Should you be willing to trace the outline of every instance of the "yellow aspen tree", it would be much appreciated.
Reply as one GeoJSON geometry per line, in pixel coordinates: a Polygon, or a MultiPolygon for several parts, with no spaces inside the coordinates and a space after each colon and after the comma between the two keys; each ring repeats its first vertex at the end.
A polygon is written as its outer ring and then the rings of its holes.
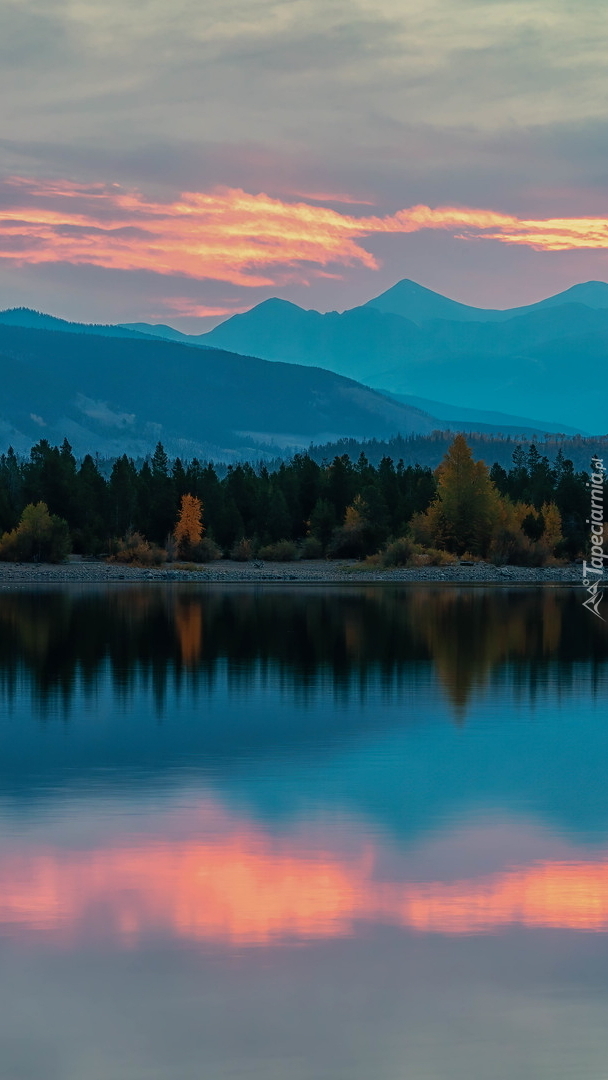
{"type": "Polygon", "coordinates": [[[200,499],[189,494],[184,494],[181,499],[181,506],[178,519],[174,533],[174,538],[180,549],[196,546],[202,539],[204,528],[202,521],[202,504],[200,499]]]}
{"type": "Polygon", "coordinates": [[[475,462],[465,437],[459,433],[454,439],[436,473],[438,486],[437,493],[438,540],[449,550],[459,553],[470,551],[477,554],[485,554],[491,538],[493,525],[497,515],[500,498],[483,460],[475,462]]]}
{"type": "Polygon", "coordinates": [[[542,539],[551,552],[562,538],[562,524],[560,511],[555,503],[544,503],[541,510],[544,520],[544,531],[542,539]]]}
{"type": "Polygon", "coordinates": [[[363,526],[366,521],[364,501],[361,496],[357,495],[354,500],[352,505],[348,506],[345,512],[344,528],[348,530],[354,530],[363,526]]]}

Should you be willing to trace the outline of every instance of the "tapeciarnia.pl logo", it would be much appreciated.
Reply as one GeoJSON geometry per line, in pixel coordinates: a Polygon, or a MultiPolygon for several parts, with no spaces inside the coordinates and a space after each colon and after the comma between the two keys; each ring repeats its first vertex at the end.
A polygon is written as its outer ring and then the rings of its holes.
{"type": "Polygon", "coordinates": [[[603,598],[605,560],[607,556],[604,550],[604,484],[606,470],[602,459],[596,456],[591,461],[592,470],[590,486],[591,503],[590,518],[586,520],[590,527],[591,541],[590,562],[583,560],[583,584],[588,595],[582,605],[604,621],[606,621],[599,611],[599,606],[603,598]]]}

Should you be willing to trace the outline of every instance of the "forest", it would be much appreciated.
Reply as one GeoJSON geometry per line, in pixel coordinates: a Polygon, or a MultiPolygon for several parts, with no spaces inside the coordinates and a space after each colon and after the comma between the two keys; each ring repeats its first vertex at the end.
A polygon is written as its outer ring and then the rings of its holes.
{"type": "Polygon", "coordinates": [[[384,457],[374,466],[362,452],[358,457],[343,454],[319,463],[304,452],[270,470],[267,465],[235,464],[219,473],[211,462],[170,460],[160,442],[150,458],[138,464],[125,455],[115,459],[108,471],[91,454],[77,460],[67,439],[58,447],[41,438],[25,459],[10,451],[0,456],[0,559],[63,559],[69,552],[134,562],[184,558],[197,562],[218,558],[364,558],[380,554],[387,564],[405,564],[414,559],[444,561],[465,555],[494,561],[538,565],[552,559],[575,559],[586,550],[589,510],[589,471],[579,470],[560,452],[552,463],[533,445],[514,448],[510,468],[474,460],[465,437],[457,434],[437,470],[384,457]]]}

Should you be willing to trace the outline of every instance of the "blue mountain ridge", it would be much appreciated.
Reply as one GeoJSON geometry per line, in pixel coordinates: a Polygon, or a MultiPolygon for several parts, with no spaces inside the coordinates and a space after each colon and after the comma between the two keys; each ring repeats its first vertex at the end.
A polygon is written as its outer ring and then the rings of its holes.
{"type": "MultiPolygon", "coordinates": [[[[387,427],[379,423],[379,413],[395,425],[391,432],[423,434],[437,428],[533,437],[549,432],[571,435],[608,431],[602,391],[608,389],[608,375],[597,362],[608,350],[608,284],[589,281],[529,307],[498,311],[467,307],[406,279],[364,305],[340,313],[309,311],[274,297],[200,335],[186,335],[163,324],[87,325],[21,308],[0,312],[0,327],[81,337],[114,339],[103,361],[108,373],[107,386],[75,356],[75,371],[60,371],[56,362],[30,373],[36,387],[30,407],[13,393],[11,409],[0,408],[0,441],[26,445],[48,425],[42,391],[56,399],[61,380],[63,408],[53,405],[50,429],[63,422],[76,446],[101,438],[109,453],[124,445],[133,453],[143,453],[155,435],[182,447],[179,453],[201,453],[213,444],[216,453],[240,456],[242,444],[288,448],[345,437],[387,437],[387,427]],[[219,407],[223,428],[220,443],[217,423],[203,439],[193,434],[188,414],[197,411],[196,400],[183,402],[185,425],[183,432],[169,402],[150,411],[147,387],[136,402],[132,389],[125,395],[111,373],[115,364],[111,351],[121,353],[120,339],[182,349],[183,371],[197,384],[214,359],[196,363],[185,359],[192,347],[218,356],[239,356],[244,363],[241,388],[246,369],[256,369],[259,394],[254,393],[245,425],[237,420],[242,404],[232,396],[235,423],[231,423],[223,404],[219,407]],[[326,381],[330,373],[355,381],[361,395],[366,387],[380,392],[366,399],[367,419],[360,418],[358,431],[338,410],[320,427],[322,410],[314,409],[314,419],[277,423],[282,413],[275,408],[272,422],[261,400],[277,394],[285,407],[291,395],[278,387],[262,361],[280,362],[284,368],[303,367],[325,372],[312,378],[326,381]],[[589,395],[575,373],[592,364],[600,394],[589,395]],[[394,412],[396,404],[407,412],[394,412]]],[[[182,393],[171,379],[177,398],[182,393]]],[[[171,365],[181,366],[172,353],[171,365]]]]}
{"type": "MultiPolygon", "coordinates": [[[[270,299],[243,314],[232,317],[203,336],[206,343],[219,347],[252,352],[270,360],[284,359],[292,363],[317,364],[393,394],[450,403],[454,410],[479,410],[543,418],[542,424],[554,430],[568,428],[600,434],[608,431],[608,418],[605,404],[608,388],[608,284],[589,282],[525,308],[495,313],[460,305],[407,282],[365,305],[341,313],[308,311],[282,300],[270,299]]],[[[453,412],[454,421],[464,414],[453,412]]]]}

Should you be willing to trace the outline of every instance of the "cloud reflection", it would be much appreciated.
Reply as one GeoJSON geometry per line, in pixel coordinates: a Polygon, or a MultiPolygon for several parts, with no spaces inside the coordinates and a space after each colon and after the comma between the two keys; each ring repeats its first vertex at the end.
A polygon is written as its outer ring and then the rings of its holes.
{"type": "Polygon", "coordinates": [[[516,925],[532,928],[555,928],[594,932],[608,930],[608,861],[546,860],[461,880],[417,882],[381,880],[375,875],[381,853],[379,842],[368,839],[357,856],[348,856],[336,849],[307,846],[302,837],[276,839],[246,823],[236,823],[225,835],[196,840],[146,839],[143,843],[74,850],[46,847],[0,855],[0,927],[3,933],[21,937],[33,932],[46,933],[63,946],[84,937],[108,937],[128,947],[151,935],[229,946],[277,945],[283,941],[334,938],[352,935],[361,921],[393,925],[417,932],[444,934],[492,933],[516,925]]]}

